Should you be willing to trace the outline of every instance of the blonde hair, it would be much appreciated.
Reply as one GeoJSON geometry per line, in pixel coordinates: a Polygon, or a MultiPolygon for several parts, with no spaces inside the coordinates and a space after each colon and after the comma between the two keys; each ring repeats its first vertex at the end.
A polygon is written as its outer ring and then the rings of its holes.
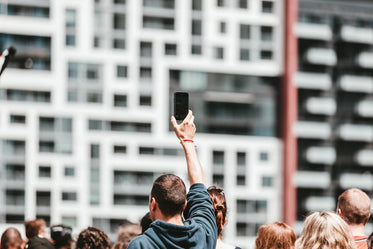
{"type": "Polygon", "coordinates": [[[305,219],[304,226],[300,236],[295,244],[295,249],[354,249],[353,240],[348,224],[341,218],[337,214],[330,212],[322,211],[324,212],[316,212],[312,213],[305,219]]]}
{"type": "Polygon", "coordinates": [[[296,240],[295,234],[292,228],[286,224],[281,222],[273,222],[275,223],[266,224],[261,226],[258,231],[257,236],[255,243],[256,245],[255,249],[294,249],[294,244],[296,240]]]}

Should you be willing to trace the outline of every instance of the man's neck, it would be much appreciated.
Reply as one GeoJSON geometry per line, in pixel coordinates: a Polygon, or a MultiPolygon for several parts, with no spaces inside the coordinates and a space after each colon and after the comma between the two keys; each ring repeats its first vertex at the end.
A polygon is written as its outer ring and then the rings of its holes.
{"type": "Polygon", "coordinates": [[[360,224],[351,224],[349,225],[352,235],[355,236],[365,236],[365,232],[364,230],[365,226],[360,224]]]}
{"type": "Polygon", "coordinates": [[[177,215],[169,217],[166,217],[162,215],[159,217],[156,218],[165,222],[177,225],[182,225],[180,226],[184,225],[182,221],[182,219],[181,215],[177,215]]]}

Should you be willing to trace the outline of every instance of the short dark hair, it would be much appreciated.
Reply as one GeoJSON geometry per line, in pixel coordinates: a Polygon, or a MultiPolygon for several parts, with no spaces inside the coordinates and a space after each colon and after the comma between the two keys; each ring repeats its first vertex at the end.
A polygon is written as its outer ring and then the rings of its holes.
{"type": "Polygon", "coordinates": [[[150,225],[152,222],[150,214],[150,212],[147,212],[142,218],[140,222],[140,223],[142,230],[142,235],[150,226],[150,225]]]}
{"type": "Polygon", "coordinates": [[[40,219],[37,219],[25,222],[25,229],[26,237],[29,239],[38,235],[43,228],[45,229],[46,225],[46,223],[44,219],[38,218],[40,219]]]}
{"type": "Polygon", "coordinates": [[[89,228],[83,230],[79,235],[76,245],[76,249],[88,249],[92,248],[99,249],[110,249],[111,245],[110,241],[108,237],[101,229],[94,227],[87,227],[89,228]]]}
{"type": "Polygon", "coordinates": [[[53,240],[55,244],[55,248],[59,248],[64,246],[68,246],[71,247],[71,244],[73,240],[72,237],[72,228],[61,224],[62,225],[56,225],[51,227],[50,229],[51,233],[51,237],[53,240]]]}
{"type": "Polygon", "coordinates": [[[181,214],[184,208],[186,200],[186,188],[184,182],[177,176],[173,174],[166,174],[159,177],[154,181],[153,186],[151,192],[151,197],[154,197],[158,204],[160,210],[164,216],[168,217],[173,216],[177,214],[181,214]]]}

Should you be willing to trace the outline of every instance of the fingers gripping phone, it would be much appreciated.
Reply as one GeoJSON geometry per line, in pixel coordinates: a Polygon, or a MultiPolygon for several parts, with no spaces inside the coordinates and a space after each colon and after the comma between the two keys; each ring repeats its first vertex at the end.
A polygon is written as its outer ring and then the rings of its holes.
{"type": "Polygon", "coordinates": [[[180,121],[184,120],[188,113],[189,107],[189,94],[186,92],[175,92],[174,95],[174,116],[176,120],[180,121]]]}

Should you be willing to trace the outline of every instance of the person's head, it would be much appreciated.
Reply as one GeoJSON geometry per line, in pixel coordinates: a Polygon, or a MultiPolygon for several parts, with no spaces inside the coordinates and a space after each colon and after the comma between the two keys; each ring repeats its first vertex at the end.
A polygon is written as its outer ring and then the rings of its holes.
{"type": "Polygon", "coordinates": [[[255,243],[256,245],[255,249],[294,249],[294,245],[296,240],[295,234],[292,228],[286,224],[282,222],[273,222],[275,223],[265,224],[260,227],[258,231],[257,236],[255,243]]]}
{"type": "Polygon", "coordinates": [[[73,228],[62,225],[55,225],[50,228],[51,234],[51,238],[53,239],[55,247],[56,249],[63,247],[71,248],[73,239],[72,238],[72,229],[73,228]]]}
{"type": "Polygon", "coordinates": [[[142,230],[142,234],[149,228],[151,223],[152,223],[152,220],[150,216],[150,212],[147,212],[141,219],[140,223],[142,230]]]}
{"type": "Polygon", "coordinates": [[[112,249],[126,249],[128,247],[128,243],[118,242],[117,242],[113,244],[111,248],[112,249]]]}
{"type": "Polygon", "coordinates": [[[79,235],[76,244],[76,249],[88,249],[92,248],[99,249],[110,249],[111,245],[110,241],[108,237],[103,231],[98,228],[94,227],[87,227],[89,228],[83,230],[79,235]]]}
{"type": "Polygon", "coordinates": [[[117,242],[122,242],[128,245],[129,243],[132,239],[140,234],[141,234],[141,227],[137,224],[128,221],[118,227],[117,234],[117,242]]]}
{"type": "Polygon", "coordinates": [[[353,188],[354,189],[349,189],[343,192],[338,198],[337,209],[337,213],[350,225],[365,225],[370,217],[370,210],[371,202],[369,196],[364,192],[359,189],[353,188]]]}
{"type": "Polygon", "coordinates": [[[348,225],[343,219],[333,212],[328,212],[324,211],[322,212],[315,212],[309,215],[305,220],[303,229],[300,236],[295,244],[295,249],[311,249],[315,248],[326,249],[354,249],[352,236],[348,225]]]}
{"type": "Polygon", "coordinates": [[[367,240],[368,248],[369,249],[373,249],[373,231],[369,236],[367,240]]]}
{"type": "Polygon", "coordinates": [[[153,221],[157,219],[155,216],[157,210],[159,210],[164,217],[172,217],[179,214],[180,216],[186,205],[186,188],[184,183],[178,176],[171,174],[167,174],[159,177],[154,181],[150,196],[150,201],[149,206],[151,218],[153,221]]]}
{"type": "Polygon", "coordinates": [[[30,239],[35,236],[40,235],[45,235],[46,223],[44,219],[37,219],[33,220],[25,222],[25,230],[26,236],[29,240],[30,239]]]}
{"type": "Polygon", "coordinates": [[[15,228],[11,227],[11,228],[6,229],[3,233],[1,237],[1,243],[0,241],[1,249],[24,249],[25,243],[25,242],[22,238],[20,232],[15,228]]]}
{"type": "Polygon", "coordinates": [[[217,186],[212,186],[207,189],[207,190],[209,194],[215,210],[216,221],[218,230],[218,238],[222,237],[222,232],[225,224],[227,221],[227,208],[226,201],[223,189],[219,188],[215,187],[217,186]]]}

